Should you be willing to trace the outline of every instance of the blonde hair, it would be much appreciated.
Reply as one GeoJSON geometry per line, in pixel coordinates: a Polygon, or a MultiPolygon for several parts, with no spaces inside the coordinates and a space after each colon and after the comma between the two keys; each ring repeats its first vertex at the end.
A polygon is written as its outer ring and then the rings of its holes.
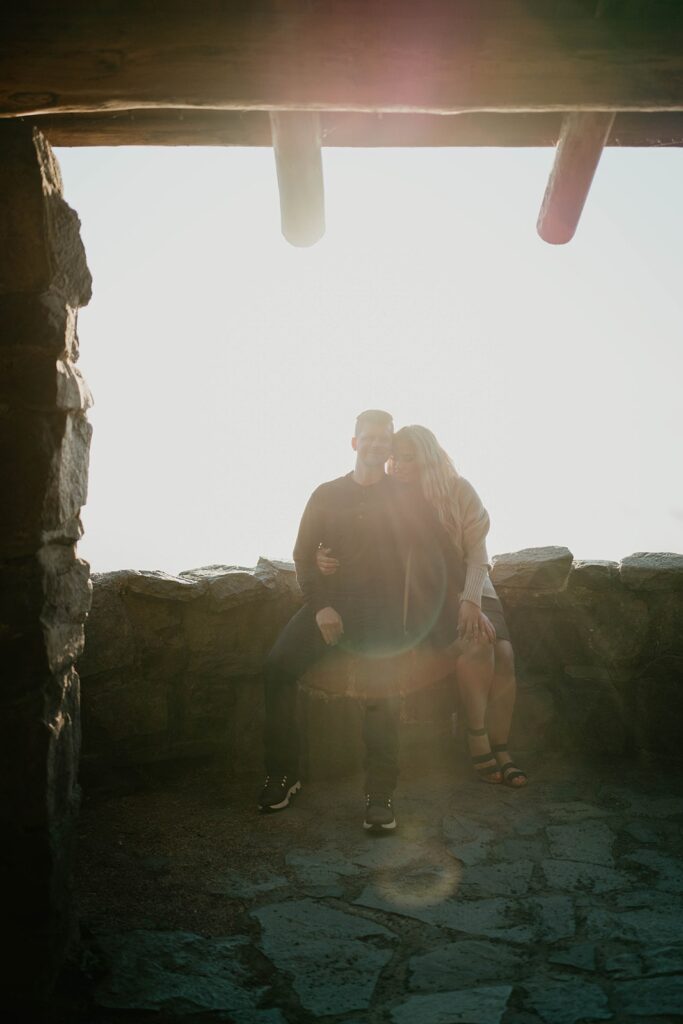
{"type": "Polygon", "coordinates": [[[420,473],[420,483],[425,498],[434,508],[441,523],[447,532],[459,555],[463,558],[463,529],[456,513],[457,504],[455,498],[460,478],[451,459],[438,442],[432,431],[422,425],[410,425],[402,428],[394,434],[393,443],[408,442],[414,446],[420,473]]]}

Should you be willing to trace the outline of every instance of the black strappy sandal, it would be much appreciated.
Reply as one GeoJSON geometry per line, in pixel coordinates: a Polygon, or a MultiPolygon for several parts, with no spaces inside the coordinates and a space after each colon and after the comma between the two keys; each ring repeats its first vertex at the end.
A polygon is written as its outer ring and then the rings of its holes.
{"type": "MultiPolygon", "coordinates": [[[[511,760],[498,767],[502,775],[502,782],[510,788],[517,789],[523,788],[528,782],[528,777],[527,773],[517,767],[511,760]],[[522,777],[525,781],[523,785],[516,785],[513,780],[522,777]]],[[[507,749],[507,744],[497,744],[491,747],[492,754],[494,755],[507,749]]]]}
{"type": "MultiPolygon", "coordinates": [[[[478,755],[470,755],[471,762],[480,781],[490,785],[495,785],[502,784],[505,779],[501,769],[498,765],[492,749],[489,753],[485,753],[478,755]],[[485,764],[493,760],[494,764],[485,764]],[[494,775],[498,776],[497,778],[489,777],[494,775]]],[[[467,730],[468,734],[474,736],[487,736],[487,730],[484,728],[477,730],[473,730],[468,727],[467,730]]]]}

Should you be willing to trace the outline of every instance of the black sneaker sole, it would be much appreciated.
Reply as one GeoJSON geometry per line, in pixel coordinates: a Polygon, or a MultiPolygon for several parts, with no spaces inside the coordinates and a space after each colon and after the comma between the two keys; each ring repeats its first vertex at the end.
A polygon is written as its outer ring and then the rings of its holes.
{"type": "Polygon", "coordinates": [[[299,780],[290,787],[282,801],[276,804],[266,805],[258,804],[259,811],[266,813],[275,812],[284,809],[289,805],[290,799],[293,796],[301,789],[301,784],[299,780]]]}
{"type": "Polygon", "coordinates": [[[392,822],[383,824],[364,821],[363,828],[368,831],[383,832],[391,831],[397,828],[397,823],[395,817],[392,822]]]}

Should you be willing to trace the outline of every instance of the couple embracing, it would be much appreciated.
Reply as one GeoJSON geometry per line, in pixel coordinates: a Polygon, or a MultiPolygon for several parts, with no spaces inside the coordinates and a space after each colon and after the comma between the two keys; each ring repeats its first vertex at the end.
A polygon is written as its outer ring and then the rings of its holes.
{"type": "MultiPolygon", "coordinates": [[[[356,455],[353,472],[317,487],[304,510],[293,556],[304,603],[279,636],[265,664],[265,742],[266,780],[258,802],[261,812],[284,810],[300,787],[296,699],[296,682],[313,665],[338,646],[374,661],[379,671],[399,652],[429,646],[445,652],[452,664],[468,726],[468,738],[474,770],[482,781],[519,788],[527,783],[526,775],[512,763],[507,747],[516,691],[513,654],[502,608],[489,579],[486,540],[490,519],[473,487],[460,476],[430,430],[420,426],[405,427],[394,434],[392,416],[382,410],[367,410],[357,417],[352,445],[356,455]]],[[[393,796],[398,774],[398,729],[400,698],[397,685],[365,696],[365,829],[388,832],[396,827],[393,796]]]]}

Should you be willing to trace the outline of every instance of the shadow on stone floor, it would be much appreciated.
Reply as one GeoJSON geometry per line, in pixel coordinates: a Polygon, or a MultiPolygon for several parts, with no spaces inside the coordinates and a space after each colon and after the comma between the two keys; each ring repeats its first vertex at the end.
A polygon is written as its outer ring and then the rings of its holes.
{"type": "Polygon", "coordinates": [[[398,830],[376,839],[363,832],[362,779],[306,785],[290,810],[265,817],[255,812],[258,777],[227,781],[215,766],[205,766],[121,795],[101,790],[86,794],[81,820],[77,886],[80,913],[89,947],[86,968],[92,980],[90,1002],[79,1018],[97,1024],[170,1020],[278,1024],[324,1020],[332,1024],[576,1024],[580,1021],[683,1021],[683,782],[676,774],[637,765],[608,764],[580,766],[536,760],[528,766],[533,782],[522,792],[472,781],[464,767],[402,779],[396,794],[398,830]]]}

